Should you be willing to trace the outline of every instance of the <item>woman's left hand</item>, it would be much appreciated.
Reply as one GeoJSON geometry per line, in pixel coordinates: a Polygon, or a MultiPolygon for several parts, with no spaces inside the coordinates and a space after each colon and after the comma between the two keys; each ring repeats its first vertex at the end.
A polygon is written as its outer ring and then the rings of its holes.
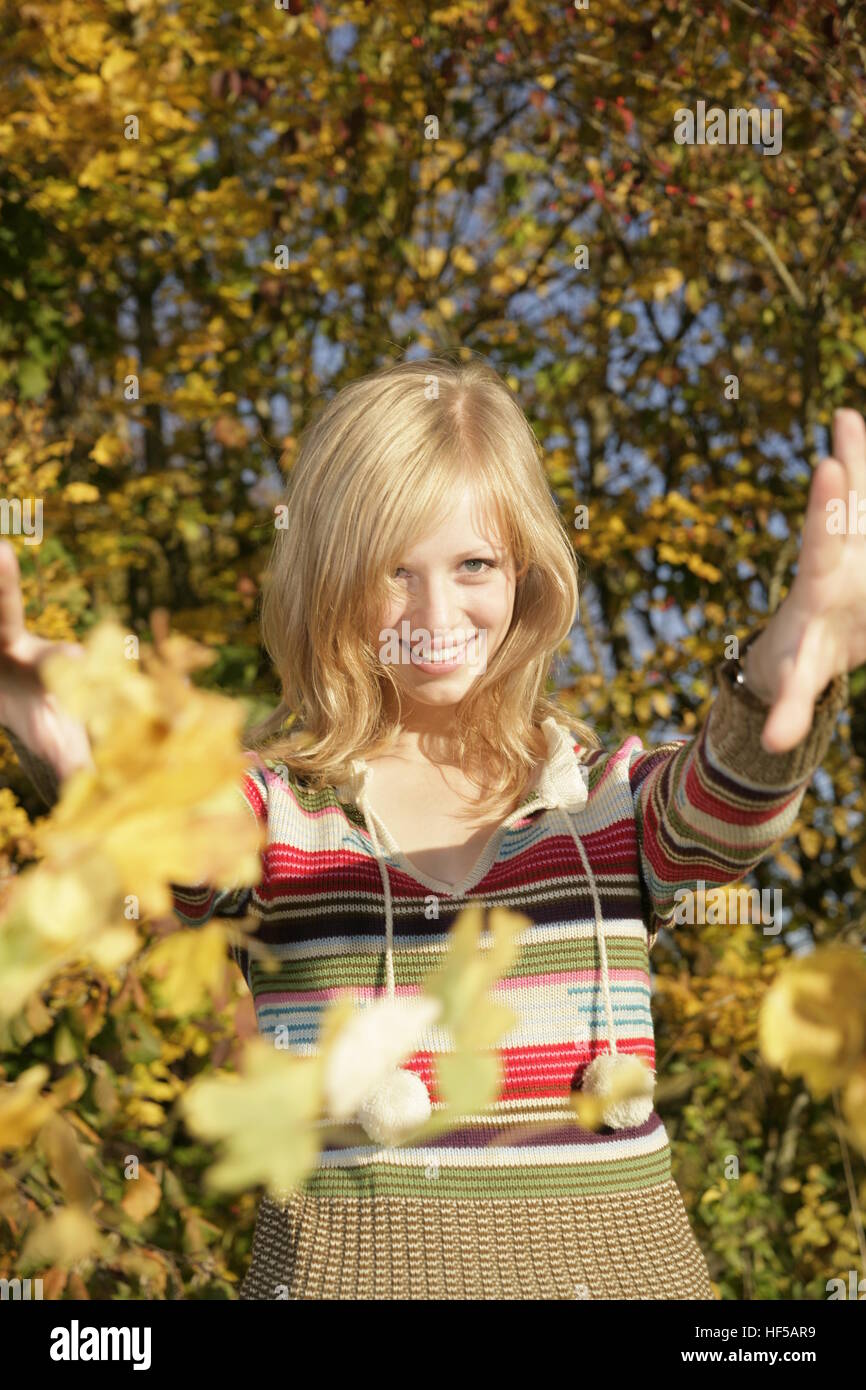
{"type": "Polygon", "coordinates": [[[797,745],[811,729],[815,701],[833,677],[866,663],[866,424],[858,411],[844,409],[836,411],[833,422],[833,456],[821,460],[811,483],[797,572],[788,595],[743,657],[747,684],[772,707],[760,739],[769,752],[784,752],[797,745]],[[849,516],[849,493],[853,493],[853,516],[849,516]]]}

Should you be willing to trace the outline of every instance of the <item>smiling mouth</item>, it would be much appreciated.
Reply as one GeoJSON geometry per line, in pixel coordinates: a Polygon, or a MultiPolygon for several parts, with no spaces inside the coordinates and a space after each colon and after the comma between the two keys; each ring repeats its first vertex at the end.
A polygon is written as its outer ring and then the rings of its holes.
{"type": "Polygon", "coordinates": [[[474,634],[468,639],[464,640],[459,644],[430,651],[427,655],[423,655],[423,646],[420,651],[415,652],[403,642],[404,650],[408,651],[411,664],[423,666],[435,666],[453,663],[462,660],[466,653],[467,647],[474,639],[474,634]]]}

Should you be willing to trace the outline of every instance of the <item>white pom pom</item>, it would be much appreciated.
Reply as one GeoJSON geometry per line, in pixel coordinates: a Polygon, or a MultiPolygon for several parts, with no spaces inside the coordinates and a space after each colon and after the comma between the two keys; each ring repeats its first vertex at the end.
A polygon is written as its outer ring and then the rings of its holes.
{"type": "Polygon", "coordinates": [[[397,1069],[381,1083],[367,1098],[358,1112],[358,1120],[372,1140],[380,1145],[390,1146],[400,1142],[402,1138],[423,1124],[431,1116],[432,1108],[427,1087],[417,1074],[403,1069],[397,1069]]]}
{"type": "Polygon", "coordinates": [[[640,1126],[649,1118],[653,1110],[654,1074],[638,1057],[631,1055],[612,1054],[608,1052],[598,1055],[585,1070],[580,1089],[586,1093],[603,1097],[611,1092],[615,1080],[641,1093],[626,1098],[614,1099],[603,1111],[604,1123],[611,1128],[618,1129],[640,1126]]]}
{"type": "Polygon", "coordinates": [[[394,1070],[421,1045],[423,1033],[438,1018],[442,1006],[440,1000],[423,995],[416,997],[380,997],[359,1010],[341,1029],[326,1057],[324,1076],[324,1099],[327,1115],[338,1121],[349,1119],[378,1086],[390,1078],[394,1070]]]}

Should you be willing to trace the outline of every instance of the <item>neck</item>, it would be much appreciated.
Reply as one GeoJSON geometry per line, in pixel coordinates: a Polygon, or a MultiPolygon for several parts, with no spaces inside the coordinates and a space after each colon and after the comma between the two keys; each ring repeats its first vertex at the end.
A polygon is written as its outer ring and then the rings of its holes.
{"type": "Polygon", "coordinates": [[[394,752],[437,762],[453,762],[454,750],[455,705],[431,706],[403,699],[401,725],[393,747],[394,752]]]}

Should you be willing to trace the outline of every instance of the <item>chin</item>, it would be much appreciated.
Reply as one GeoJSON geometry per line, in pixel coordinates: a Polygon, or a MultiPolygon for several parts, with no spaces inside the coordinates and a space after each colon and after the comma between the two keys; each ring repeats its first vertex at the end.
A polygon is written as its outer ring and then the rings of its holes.
{"type": "Polygon", "coordinates": [[[469,690],[474,682],[456,673],[452,676],[444,675],[439,677],[433,676],[419,679],[417,683],[407,684],[400,689],[403,696],[423,704],[438,705],[448,705],[457,704],[469,690]]]}

